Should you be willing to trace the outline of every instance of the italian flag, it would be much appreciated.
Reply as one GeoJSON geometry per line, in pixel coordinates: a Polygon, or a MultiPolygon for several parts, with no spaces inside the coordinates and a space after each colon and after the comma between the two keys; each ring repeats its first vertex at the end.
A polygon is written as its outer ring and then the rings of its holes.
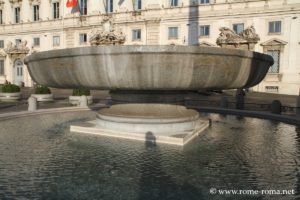
{"type": "Polygon", "coordinates": [[[70,8],[71,6],[73,8],[77,6],[77,1],[75,0],[67,0],[66,7],[70,8]]]}

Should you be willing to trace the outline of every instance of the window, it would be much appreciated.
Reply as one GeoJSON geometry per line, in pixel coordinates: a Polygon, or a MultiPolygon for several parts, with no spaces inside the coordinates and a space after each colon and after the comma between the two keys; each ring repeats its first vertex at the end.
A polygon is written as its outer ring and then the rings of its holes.
{"type": "Polygon", "coordinates": [[[0,10],[0,24],[3,24],[3,12],[4,11],[0,10]]]}
{"type": "Polygon", "coordinates": [[[0,76],[3,76],[4,74],[4,60],[0,60],[0,76]]]}
{"type": "Polygon", "coordinates": [[[60,46],[60,36],[53,36],[53,46],[60,46]]]}
{"type": "Polygon", "coordinates": [[[53,17],[54,19],[58,19],[60,17],[59,8],[59,2],[54,2],[53,5],[53,17]]]}
{"type": "Polygon", "coordinates": [[[17,67],[17,76],[22,76],[23,74],[23,69],[21,67],[17,67]]]}
{"type": "Polygon", "coordinates": [[[210,0],[199,0],[199,3],[202,4],[209,4],[210,2],[210,0]]]}
{"type": "Polygon", "coordinates": [[[36,37],[38,38],[33,38],[33,46],[37,47],[40,46],[40,38],[36,37]]]}
{"type": "Polygon", "coordinates": [[[280,57],[280,51],[278,50],[268,50],[267,53],[268,55],[272,56],[274,60],[274,64],[269,68],[269,73],[279,73],[279,69],[280,57]]]}
{"type": "Polygon", "coordinates": [[[169,27],[168,32],[168,38],[171,39],[177,39],[178,37],[178,27],[169,27]]]}
{"type": "Polygon", "coordinates": [[[15,42],[16,45],[19,45],[21,43],[21,39],[16,39],[15,42]]]}
{"type": "Polygon", "coordinates": [[[210,26],[208,25],[203,25],[205,26],[200,26],[200,36],[209,36],[210,32],[210,26]]]}
{"type": "Polygon", "coordinates": [[[113,12],[113,0],[106,0],[106,12],[113,12]]]}
{"type": "Polygon", "coordinates": [[[273,22],[269,22],[269,33],[280,33],[281,31],[281,21],[271,21],[273,22]]]}
{"type": "Polygon", "coordinates": [[[0,48],[4,48],[4,40],[0,40],[0,48]]]}
{"type": "Polygon", "coordinates": [[[33,21],[38,21],[39,19],[39,5],[34,5],[33,8],[33,21]]]}
{"type": "Polygon", "coordinates": [[[278,93],[279,88],[277,87],[279,86],[265,86],[265,92],[276,93],[278,93]]]}
{"type": "Polygon", "coordinates": [[[233,24],[233,29],[235,32],[235,33],[239,34],[244,31],[244,24],[243,23],[239,23],[237,24],[233,24]]]}
{"type": "Polygon", "coordinates": [[[141,29],[135,29],[133,30],[132,31],[132,38],[133,42],[135,40],[141,40],[141,29]]]}
{"type": "Polygon", "coordinates": [[[134,9],[137,10],[141,10],[142,8],[142,0],[134,0],[134,9]]]}
{"type": "Polygon", "coordinates": [[[87,0],[80,0],[80,6],[79,4],[80,8],[80,14],[83,15],[87,15],[87,0]]]}
{"type": "Polygon", "coordinates": [[[85,44],[87,41],[87,34],[85,33],[79,35],[79,40],[80,44],[85,44]]]}
{"type": "Polygon", "coordinates": [[[178,6],[178,0],[171,0],[170,5],[171,7],[175,7],[178,6]]]}
{"type": "Polygon", "coordinates": [[[20,23],[20,7],[15,7],[15,23],[20,23]]]}

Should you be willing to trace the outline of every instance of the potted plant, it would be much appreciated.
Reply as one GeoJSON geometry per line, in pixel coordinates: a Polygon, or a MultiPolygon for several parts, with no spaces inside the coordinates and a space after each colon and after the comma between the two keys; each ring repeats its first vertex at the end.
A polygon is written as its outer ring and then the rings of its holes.
{"type": "Polygon", "coordinates": [[[1,99],[3,101],[16,101],[20,99],[21,95],[20,91],[20,87],[14,84],[8,83],[7,83],[1,86],[0,100],[1,99]]]}
{"type": "Polygon", "coordinates": [[[49,102],[53,101],[53,94],[51,94],[51,90],[47,87],[46,86],[38,85],[35,89],[34,95],[33,93],[31,96],[36,98],[38,102],[49,102]]]}
{"type": "Polygon", "coordinates": [[[89,105],[93,103],[93,98],[90,94],[90,90],[83,88],[79,88],[77,89],[73,89],[72,96],[69,96],[69,103],[73,105],[79,105],[80,99],[80,97],[84,95],[85,96],[87,96],[88,104],[89,105]]]}

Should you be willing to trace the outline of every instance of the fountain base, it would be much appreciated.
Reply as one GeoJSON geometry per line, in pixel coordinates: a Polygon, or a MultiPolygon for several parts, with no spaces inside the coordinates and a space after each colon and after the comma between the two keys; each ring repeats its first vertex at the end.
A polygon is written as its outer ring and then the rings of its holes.
{"type": "Polygon", "coordinates": [[[197,136],[209,126],[209,120],[199,116],[199,114],[196,110],[187,109],[183,106],[164,104],[121,104],[117,105],[114,105],[109,108],[105,108],[99,111],[97,115],[97,119],[89,122],[71,126],[71,131],[76,132],[95,134],[106,136],[130,139],[148,141],[155,143],[163,143],[179,145],[184,145],[197,136]]]}
{"type": "Polygon", "coordinates": [[[172,104],[183,105],[185,100],[185,96],[187,95],[187,91],[158,91],[154,90],[152,91],[146,90],[111,90],[110,93],[111,99],[113,104],[119,104],[130,103],[141,104],[150,103],[155,104],[159,103],[166,104],[172,104]]]}

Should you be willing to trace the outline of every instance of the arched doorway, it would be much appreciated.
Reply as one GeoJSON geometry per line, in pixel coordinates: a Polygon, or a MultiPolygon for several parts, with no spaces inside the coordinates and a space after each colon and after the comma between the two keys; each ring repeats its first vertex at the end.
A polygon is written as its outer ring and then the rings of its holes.
{"type": "Polygon", "coordinates": [[[15,61],[14,68],[14,84],[18,85],[22,85],[23,79],[24,81],[23,76],[23,62],[19,59],[15,61]]]}

